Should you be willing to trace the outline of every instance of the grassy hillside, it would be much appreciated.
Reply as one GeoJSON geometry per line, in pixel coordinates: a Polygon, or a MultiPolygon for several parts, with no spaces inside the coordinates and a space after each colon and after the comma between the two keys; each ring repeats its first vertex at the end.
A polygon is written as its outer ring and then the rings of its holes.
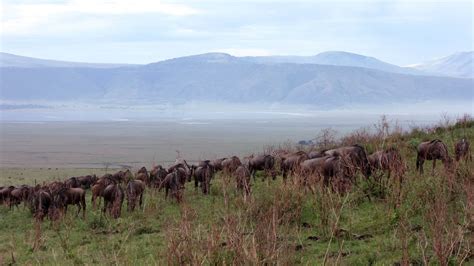
{"type": "MultiPolygon", "coordinates": [[[[415,170],[416,146],[423,140],[439,138],[448,145],[450,154],[454,155],[454,143],[464,136],[474,145],[474,122],[471,117],[454,123],[445,121],[431,128],[417,128],[406,133],[383,119],[374,129],[362,129],[336,140],[329,129],[315,139],[320,148],[355,143],[363,144],[370,153],[381,148],[394,146],[400,149],[407,166],[401,189],[393,179],[384,181],[388,184],[385,189],[366,181],[362,176],[347,194],[338,194],[314,184],[313,191],[300,187],[295,176],[284,185],[282,179],[252,182],[252,196],[246,200],[236,191],[234,180],[219,174],[212,182],[210,195],[206,196],[195,190],[191,182],[186,185],[184,203],[164,199],[164,193],[147,189],[145,197],[144,209],[129,214],[124,207],[121,218],[115,220],[88,206],[85,220],[76,217],[74,206],[63,219],[52,222],[46,219],[40,226],[36,224],[29,211],[22,206],[12,211],[0,205],[0,265],[12,263],[25,264],[272,264],[336,264],[357,265],[430,264],[434,265],[472,263],[474,193],[473,162],[460,162],[452,172],[445,171],[440,161],[432,175],[430,161],[425,163],[425,175],[418,175],[415,170]]],[[[0,185],[32,183],[91,173],[102,175],[106,169],[1,169],[0,185]]],[[[293,149],[302,147],[286,147],[293,149]]]]}

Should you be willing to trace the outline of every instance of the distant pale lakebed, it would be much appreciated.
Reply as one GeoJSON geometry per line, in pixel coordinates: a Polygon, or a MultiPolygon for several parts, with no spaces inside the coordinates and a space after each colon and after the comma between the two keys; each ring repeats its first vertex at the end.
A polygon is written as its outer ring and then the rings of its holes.
{"type": "MultiPolygon", "coordinates": [[[[262,152],[265,147],[313,139],[325,128],[331,128],[342,134],[363,127],[372,127],[380,119],[379,115],[347,115],[337,117],[333,116],[311,117],[294,117],[263,119],[180,119],[146,122],[118,121],[96,122],[36,122],[1,122],[0,133],[0,167],[39,167],[84,168],[120,167],[127,166],[136,167],[144,165],[149,166],[157,164],[169,165],[178,156],[185,158],[191,162],[204,159],[210,159],[232,155],[243,155],[262,152]]],[[[405,128],[417,125],[424,125],[438,121],[440,116],[415,120],[409,116],[387,117],[392,121],[396,121],[405,128]]]]}

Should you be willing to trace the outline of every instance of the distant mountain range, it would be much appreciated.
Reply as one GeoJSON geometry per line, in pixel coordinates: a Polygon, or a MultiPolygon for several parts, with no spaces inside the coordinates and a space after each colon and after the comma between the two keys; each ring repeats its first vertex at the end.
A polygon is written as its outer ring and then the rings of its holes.
{"type": "Polygon", "coordinates": [[[419,64],[411,65],[411,67],[424,72],[427,73],[442,75],[457,77],[468,78],[474,78],[474,51],[468,52],[462,52],[456,53],[452,55],[429,61],[424,63],[419,64]]]}
{"type": "Polygon", "coordinates": [[[440,62],[412,67],[401,67],[383,62],[375,58],[344,52],[328,52],[306,57],[298,56],[236,57],[221,53],[211,53],[177,58],[145,65],[71,63],[67,62],[29,58],[4,53],[0,54],[0,76],[1,100],[12,101],[98,101],[129,101],[135,103],[184,103],[190,101],[246,103],[266,103],[307,104],[326,108],[353,105],[377,104],[439,100],[472,100],[474,86],[472,76],[472,53],[457,54],[454,58],[440,62]]]}

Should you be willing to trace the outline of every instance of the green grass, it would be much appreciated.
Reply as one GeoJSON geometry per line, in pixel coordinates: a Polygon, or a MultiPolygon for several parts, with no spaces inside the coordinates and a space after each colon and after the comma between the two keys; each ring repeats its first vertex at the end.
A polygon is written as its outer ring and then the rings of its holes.
{"type": "MultiPolygon", "coordinates": [[[[263,182],[259,179],[252,186],[252,200],[246,203],[235,189],[233,183],[227,184],[221,175],[213,179],[210,196],[204,196],[188,182],[185,191],[185,202],[180,206],[172,200],[164,200],[164,193],[148,189],[145,194],[144,209],[129,214],[124,205],[121,218],[114,220],[91,208],[89,190],[86,219],[76,218],[75,207],[71,207],[67,216],[56,222],[45,220],[41,225],[41,237],[39,249],[33,250],[35,235],[35,223],[29,211],[21,206],[11,212],[6,206],[0,206],[0,264],[8,264],[14,260],[19,264],[164,264],[168,263],[179,264],[178,256],[170,251],[183,251],[184,263],[228,264],[240,257],[251,258],[252,241],[259,243],[256,251],[260,259],[252,262],[265,263],[263,254],[275,254],[275,259],[268,262],[285,261],[291,264],[318,265],[324,262],[351,265],[391,265],[401,263],[403,255],[403,238],[406,237],[409,259],[413,262],[422,262],[422,252],[420,248],[421,231],[428,237],[427,255],[430,264],[438,264],[433,247],[433,234],[427,216],[431,202],[422,194],[445,184],[444,170],[440,162],[437,167],[435,176],[431,176],[431,161],[425,164],[425,175],[421,176],[415,173],[415,151],[413,147],[425,139],[440,138],[447,144],[452,156],[454,142],[464,136],[474,143],[474,124],[466,128],[453,126],[445,130],[436,130],[430,133],[423,131],[388,138],[387,142],[400,148],[409,168],[405,178],[400,206],[395,208],[391,197],[380,198],[372,196],[370,202],[364,192],[367,185],[363,180],[361,188],[355,188],[346,195],[329,194],[324,197],[318,189],[317,195],[283,184],[280,176],[276,181],[263,182]],[[276,250],[271,253],[260,238],[270,236],[271,218],[267,213],[276,208],[278,220],[276,250]],[[236,231],[244,247],[248,248],[246,255],[238,254],[238,248],[232,247],[232,236],[236,231]],[[344,230],[341,234],[333,237],[331,228],[338,216],[337,205],[345,201],[336,228],[344,230]],[[324,212],[328,215],[328,224],[323,223],[324,212]],[[418,231],[415,226],[422,226],[418,231]]],[[[68,177],[94,173],[99,176],[105,173],[105,169],[26,169],[3,168],[0,174],[0,185],[31,184],[54,180],[63,180],[68,177]]],[[[458,165],[455,187],[446,201],[450,215],[462,224],[462,217],[466,214],[467,194],[463,181],[472,181],[473,162],[458,165]]],[[[376,144],[368,143],[369,150],[375,150],[376,144]]],[[[469,230],[465,236],[465,240],[473,236],[469,230]]],[[[449,220],[446,224],[446,230],[451,229],[449,220]]]]}

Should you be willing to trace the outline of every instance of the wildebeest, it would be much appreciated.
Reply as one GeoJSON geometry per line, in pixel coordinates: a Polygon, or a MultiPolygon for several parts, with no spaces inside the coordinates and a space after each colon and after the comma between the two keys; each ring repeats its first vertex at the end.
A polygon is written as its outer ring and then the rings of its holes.
{"type": "Polygon", "coordinates": [[[204,161],[200,162],[198,166],[192,166],[192,175],[194,179],[195,188],[197,188],[200,184],[203,194],[208,194],[210,190],[210,182],[213,177],[214,173],[214,169],[209,160],[204,161]]]}
{"type": "Polygon", "coordinates": [[[312,150],[314,151],[310,151],[308,154],[309,159],[311,159],[323,157],[325,156],[325,150],[323,151],[318,151],[312,150]]]}
{"type": "Polygon", "coordinates": [[[360,171],[366,178],[369,178],[371,174],[371,169],[365,149],[361,146],[357,144],[354,145],[341,147],[324,151],[325,156],[326,155],[338,157],[344,168],[345,173],[355,183],[355,176],[356,172],[360,171]]]}
{"type": "Polygon", "coordinates": [[[150,171],[150,182],[152,187],[158,188],[160,184],[164,179],[168,173],[166,169],[165,169],[160,165],[156,166],[150,171]]]}
{"type": "Polygon", "coordinates": [[[15,188],[14,189],[10,191],[9,199],[9,203],[10,209],[14,206],[16,206],[20,204],[21,202],[25,202],[25,205],[29,197],[30,192],[31,194],[31,189],[30,187],[26,185],[22,185],[22,186],[15,188]]]}
{"type": "Polygon", "coordinates": [[[230,174],[234,172],[238,167],[238,166],[242,165],[241,161],[240,160],[237,156],[232,156],[232,157],[224,159],[221,164],[222,164],[222,168],[225,174],[230,174]]]}
{"type": "Polygon", "coordinates": [[[213,168],[214,168],[215,172],[222,171],[223,169],[222,162],[227,158],[221,158],[213,160],[210,163],[213,168]]]}
{"type": "Polygon", "coordinates": [[[144,166],[140,168],[135,176],[136,176],[135,180],[136,179],[142,180],[146,185],[150,185],[150,177],[148,172],[146,168],[144,166]]]}
{"type": "Polygon", "coordinates": [[[81,183],[79,181],[77,177],[71,177],[64,182],[64,183],[66,187],[71,188],[77,188],[81,187],[81,183]]]}
{"type": "Polygon", "coordinates": [[[234,172],[233,175],[236,181],[236,185],[237,189],[243,191],[244,195],[246,196],[250,195],[251,190],[250,189],[250,181],[251,175],[249,170],[244,165],[240,165],[234,172]]]}
{"type": "Polygon", "coordinates": [[[64,209],[64,213],[67,214],[68,205],[78,205],[78,210],[77,215],[79,215],[82,207],[83,217],[85,219],[86,204],[85,197],[85,190],[81,188],[76,188],[64,187],[57,192],[57,193],[53,195],[53,201],[55,206],[60,209],[64,209]]]}
{"type": "Polygon", "coordinates": [[[50,194],[46,189],[41,188],[33,192],[32,197],[32,212],[34,216],[38,221],[43,221],[44,217],[48,215],[52,204],[52,198],[50,194]]]}
{"type": "Polygon", "coordinates": [[[96,201],[98,197],[99,199],[99,203],[100,205],[100,200],[103,196],[103,193],[106,187],[111,184],[115,184],[116,182],[112,175],[110,174],[105,174],[97,180],[91,189],[92,194],[91,201],[94,209],[96,206],[96,201]]]}
{"type": "Polygon", "coordinates": [[[139,204],[140,208],[142,207],[143,199],[143,195],[145,188],[145,183],[141,180],[130,180],[127,185],[126,191],[128,212],[129,211],[134,211],[136,204],[137,199],[139,200],[139,204]]]}
{"type": "Polygon", "coordinates": [[[284,181],[285,180],[286,180],[288,174],[292,175],[298,170],[301,163],[309,158],[306,152],[302,151],[299,151],[294,153],[286,155],[287,156],[282,156],[282,160],[280,164],[280,169],[282,173],[284,181]]]}
{"type": "Polygon", "coordinates": [[[326,160],[327,159],[332,156],[325,155],[327,156],[322,157],[318,157],[306,160],[301,162],[300,165],[300,169],[299,173],[303,178],[302,183],[303,181],[303,185],[312,185],[307,183],[311,183],[314,183],[320,180],[320,179],[323,175],[323,167],[326,160]],[[309,180],[314,180],[314,182],[309,182],[311,181],[309,180]]]}
{"type": "Polygon", "coordinates": [[[162,188],[165,188],[165,198],[167,198],[169,191],[171,191],[171,195],[176,198],[177,202],[181,202],[182,198],[182,191],[184,187],[186,180],[186,175],[183,175],[183,169],[181,168],[175,168],[174,170],[167,175],[161,184],[160,185],[159,190],[160,192],[162,188]]]}
{"type": "Polygon", "coordinates": [[[127,182],[132,179],[133,179],[133,176],[130,170],[128,169],[124,170],[126,171],[121,170],[112,175],[111,178],[115,180],[117,182],[115,183],[120,183],[127,182]]]}
{"type": "Polygon", "coordinates": [[[398,149],[392,147],[387,149],[375,152],[368,156],[369,163],[371,167],[372,172],[379,170],[387,172],[387,178],[391,179],[390,178],[392,172],[403,174],[405,170],[405,165],[403,161],[402,157],[398,149]]]}
{"type": "Polygon", "coordinates": [[[461,161],[459,160],[464,159],[466,161],[472,161],[472,157],[470,149],[470,145],[469,141],[464,138],[460,139],[455,145],[455,160],[457,161],[461,161]]]}
{"type": "Polygon", "coordinates": [[[81,187],[87,189],[89,189],[98,179],[96,175],[94,174],[95,175],[91,175],[81,176],[77,177],[78,182],[79,182],[81,187]]]}
{"type": "Polygon", "coordinates": [[[434,171],[436,164],[436,160],[441,160],[447,170],[450,166],[453,160],[449,156],[448,150],[446,145],[439,139],[435,139],[430,141],[426,141],[419,144],[417,148],[416,168],[422,175],[423,171],[423,165],[425,160],[433,160],[433,165],[432,172],[434,175],[434,171]]]}
{"type": "Polygon", "coordinates": [[[181,169],[179,173],[177,173],[181,176],[184,172],[185,178],[189,183],[191,180],[191,168],[186,161],[187,160],[181,159],[176,159],[175,163],[167,169],[168,173],[170,173],[174,171],[176,169],[181,169]]]}
{"type": "Polygon", "coordinates": [[[268,155],[256,155],[258,156],[251,155],[249,158],[248,164],[248,168],[250,172],[254,179],[255,180],[255,176],[257,171],[259,170],[263,170],[264,172],[264,178],[266,178],[269,174],[274,180],[276,177],[276,172],[274,168],[275,164],[275,158],[271,155],[266,154],[268,155]]]}
{"type": "Polygon", "coordinates": [[[0,203],[6,204],[7,202],[9,205],[10,201],[10,195],[11,191],[15,189],[15,187],[13,186],[7,186],[9,187],[4,187],[1,189],[0,190],[0,203]]]}
{"type": "Polygon", "coordinates": [[[114,184],[116,183],[112,184],[111,184],[106,187],[103,193],[104,203],[103,212],[105,213],[107,210],[114,219],[119,218],[121,214],[121,210],[124,199],[124,192],[120,184],[114,184]]]}

